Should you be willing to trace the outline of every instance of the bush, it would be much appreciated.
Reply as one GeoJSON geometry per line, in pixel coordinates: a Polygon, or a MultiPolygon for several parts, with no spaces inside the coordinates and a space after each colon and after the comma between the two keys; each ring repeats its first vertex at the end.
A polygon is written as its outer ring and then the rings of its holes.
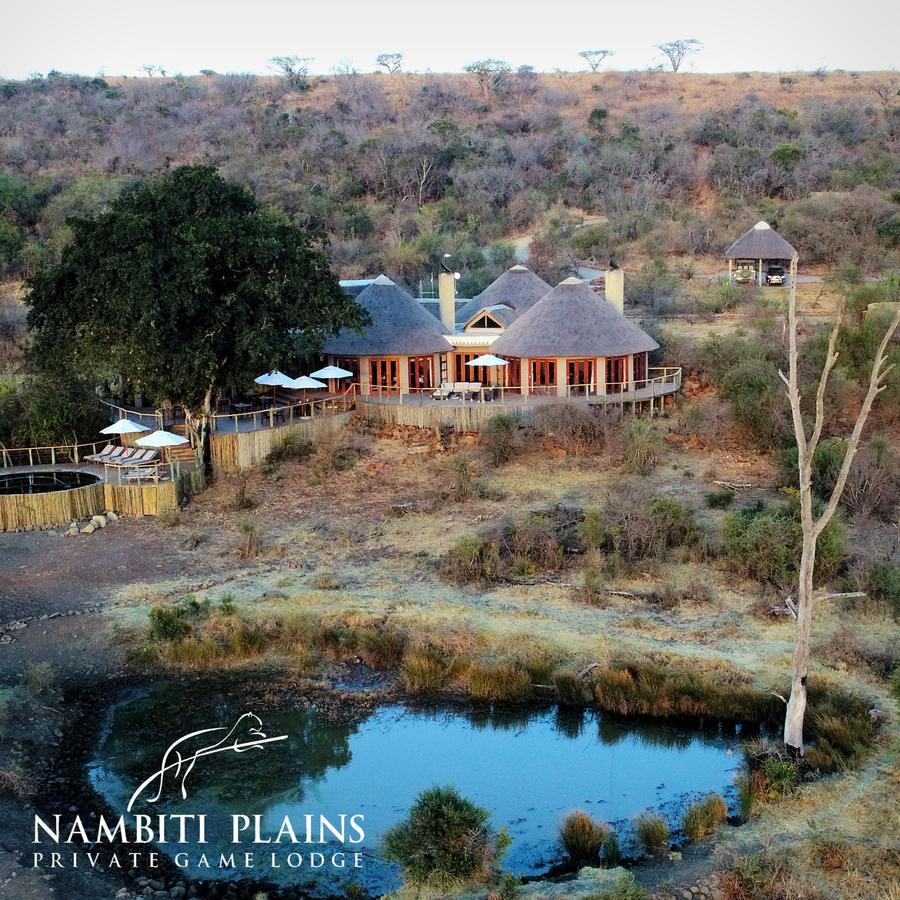
{"type": "Polygon", "coordinates": [[[585,549],[598,549],[602,547],[606,539],[606,535],[600,510],[595,508],[588,508],[584,510],[582,521],[578,524],[578,535],[585,549]]]}
{"type": "Polygon", "coordinates": [[[284,437],[281,443],[270,451],[266,457],[266,462],[275,464],[293,460],[306,459],[311,455],[313,447],[311,442],[301,437],[295,432],[289,432],[284,437]]]}
{"type": "Polygon", "coordinates": [[[725,489],[721,491],[707,493],[705,499],[707,506],[714,509],[725,509],[730,507],[736,495],[735,492],[729,489],[725,489]]]}
{"type": "Polygon", "coordinates": [[[625,432],[624,455],[624,464],[626,471],[639,475],[646,476],[654,469],[658,461],[658,457],[662,444],[662,440],[651,424],[643,420],[635,419],[630,422],[625,432]]]}
{"type": "Polygon", "coordinates": [[[443,886],[462,881],[485,881],[496,873],[499,861],[508,845],[508,839],[503,831],[496,833],[490,828],[488,811],[465,799],[453,787],[433,787],[420,794],[405,820],[388,831],[383,840],[384,857],[400,864],[408,881],[413,883],[443,886]]]}
{"type": "MultiPolygon", "coordinates": [[[[730,567],[741,576],[772,584],[783,589],[795,584],[798,577],[802,543],[802,531],[799,519],[799,502],[795,496],[790,503],[772,509],[760,504],[727,516],[724,525],[724,551],[730,567]]],[[[833,519],[818,537],[815,571],[818,580],[826,580],[835,573],[844,556],[844,531],[838,520],[833,519]]]]}
{"type": "Polygon", "coordinates": [[[456,501],[461,502],[479,497],[481,493],[480,486],[475,476],[475,470],[471,459],[467,456],[462,455],[455,458],[451,464],[454,477],[453,497],[456,501]]]}
{"type": "Polygon", "coordinates": [[[594,566],[590,565],[585,567],[581,586],[573,589],[572,599],[578,602],[596,606],[604,605],[607,595],[605,587],[606,580],[601,570],[594,566]]]}
{"type": "Polygon", "coordinates": [[[609,830],[605,824],[599,822],[582,810],[575,810],[565,816],[559,828],[559,840],[570,861],[575,865],[589,865],[595,862],[599,854],[604,837],[609,830]]]}
{"type": "Polygon", "coordinates": [[[177,606],[166,607],[162,606],[154,606],[150,612],[150,639],[157,641],[179,641],[186,637],[192,630],[185,618],[184,610],[177,606]]]}
{"type": "Polygon", "coordinates": [[[239,480],[237,489],[232,499],[231,508],[235,511],[245,511],[256,507],[256,499],[249,490],[246,478],[242,477],[239,480]]]}
{"type": "Polygon", "coordinates": [[[480,581],[497,581],[501,576],[501,569],[499,551],[497,544],[482,537],[468,536],[459,539],[443,557],[441,568],[442,575],[452,581],[463,584],[480,581]]]}
{"type": "Polygon", "coordinates": [[[28,666],[21,675],[21,683],[25,690],[34,697],[41,697],[47,695],[52,689],[55,679],[51,665],[47,662],[38,662],[28,666]]]}
{"type": "Polygon", "coordinates": [[[619,876],[613,888],[606,888],[596,895],[596,900],[646,900],[648,893],[642,886],[636,883],[634,876],[631,872],[626,872],[619,876]]]}
{"type": "Polygon", "coordinates": [[[771,799],[782,798],[793,792],[799,784],[800,778],[799,766],[793,760],[786,760],[775,757],[770,757],[763,763],[762,772],[767,780],[769,788],[769,795],[771,799]]]}
{"type": "Polygon", "coordinates": [[[610,829],[605,833],[601,846],[601,852],[602,858],[605,864],[610,867],[616,866],[619,862],[621,858],[621,852],[619,838],[614,830],[610,829]]]}
{"type": "Polygon", "coordinates": [[[642,849],[649,855],[661,855],[667,851],[669,838],[669,828],[664,818],[658,814],[646,813],[636,819],[634,823],[637,837],[642,849]]]}
{"type": "Polygon", "coordinates": [[[727,808],[722,796],[712,793],[704,801],[693,804],[686,810],[682,821],[683,829],[688,839],[692,841],[697,841],[714,834],[719,825],[727,819],[727,808]]]}
{"type": "Polygon", "coordinates": [[[522,446],[521,435],[521,420],[517,415],[508,413],[498,413],[490,418],[481,431],[481,444],[487,448],[490,459],[493,465],[498,466],[510,462],[517,454],[522,446]]]}
{"type": "Polygon", "coordinates": [[[532,687],[531,678],[528,672],[519,667],[503,663],[498,663],[493,665],[476,664],[470,667],[468,675],[468,684],[470,695],[477,700],[512,702],[523,702],[531,697],[532,687]]]}
{"type": "Polygon", "coordinates": [[[606,444],[606,426],[603,412],[577,402],[568,403],[551,403],[540,406],[534,413],[533,427],[536,434],[573,454],[596,454],[602,452],[606,444]]]}

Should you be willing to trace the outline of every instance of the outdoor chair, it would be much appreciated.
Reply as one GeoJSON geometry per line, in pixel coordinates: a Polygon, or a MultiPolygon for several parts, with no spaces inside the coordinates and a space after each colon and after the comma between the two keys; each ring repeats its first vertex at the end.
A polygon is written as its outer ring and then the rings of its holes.
{"type": "Polygon", "coordinates": [[[447,382],[442,382],[440,388],[435,390],[432,394],[432,398],[438,400],[447,399],[452,396],[453,390],[452,391],[453,386],[447,382]]]}
{"type": "Polygon", "coordinates": [[[91,462],[98,461],[104,457],[111,455],[116,448],[116,445],[112,444],[108,444],[101,452],[85,456],[83,459],[91,462]]]}
{"type": "Polygon", "coordinates": [[[107,463],[113,460],[122,458],[126,450],[125,446],[115,446],[111,453],[98,456],[94,461],[101,463],[107,463]]]}

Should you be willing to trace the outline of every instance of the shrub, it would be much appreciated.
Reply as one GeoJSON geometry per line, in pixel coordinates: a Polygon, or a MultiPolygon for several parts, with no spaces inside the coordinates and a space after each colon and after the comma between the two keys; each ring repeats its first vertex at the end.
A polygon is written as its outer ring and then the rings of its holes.
{"type": "Polygon", "coordinates": [[[585,508],[581,522],[578,526],[578,536],[585,548],[590,549],[598,549],[603,546],[606,539],[606,535],[600,510],[596,508],[585,508]]]}
{"type": "Polygon", "coordinates": [[[577,402],[551,403],[540,406],[534,414],[533,427],[536,434],[573,454],[594,454],[602,452],[606,444],[606,426],[603,412],[577,402]]]}
{"type": "Polygon", "coordinates": [[[646,476],[655,468],[662,442],[660,437],[651,424],[643,420],[635,419],[630,422],[625,432],[624,455],[624,466],[626,471],[639,475],[646,476]]]}
{"type": "Polygon", "coordinates": [[[682,823],[684,831],[689,840],[696,841],[712,835],[721,823],[727,819],[727,807],[722,797],[717,794],[711,794],[703,801],[690,805],[684,815],[682,823]]]}
{"type": "Polygon", "coordinates": [[[229,594],[223,596],[220,600],[218,606],[218,614],[225,616],[230,616],[235,614],[237,607],[233,596],[229,594]]]}
{"type": "Polygon", "coordinates": [[[646,813],[636,819],[634,823],[637,837],[642,849],[649,855],[661,855],[668,849],[669,833],[669,828],[664,818],[658,814],[646,813]]]}
{"type": "Polygon", "coordinates": [[[601,607],[604,603],[607,595],[605,588],[605,578],[601,570],[594,566],[587,566],[584,570],[582,584],[573,590],[572,596],[575,601],[601,607]]]}
{"type": "Polygon", "coordinates": [[[402,672],[405,685],[408,690],[415,693],[425,693],[438,690],[446,684],[450,674],[450,668],[439,654],[433,651],[408,651],[403,660],[402,672]]]}
{"type": "Polygon", "coordinates": [[[770,757],[763,763],[762,772],[767,780],[769,788],[769,795],[771,799],[781,798],[793,792],[799,783],[800,776],[799,768],[794,761],[780,759],[776,757],[770,757]]]}
{"type": "Polygon", "coordinates": [[[241,556],[246,559],[252,559],[257,557],[260,553],[262,548],[261,545],[260,532],[258,526],[251,519],[246,519],[241,522],[240,529],[244,536],[244,541],[241,550],[241,556]]]}
{"type": "Polygon", "coordinates": [[[236,511],[243,511],[251,509],[256,506],[256,500],[249,490],[246,478],[240,478],[237,489],[232,499],[231,508],[236,511]]]}
{"type": "Polygon", "coordinates": [[[900,618],[900,565],[889,561],[875,560],[863,574],[861,586],[873,601],[884,604],[895,617],[900,618]]]}
{"type": "Polygon", "coordinates": [[[481,443],[487,448],[490,460],[496,466],[502,465],[512,460],[517,454],[522,444],[520,432],[521,426],[521,420],[517,415],[506,413],[498,413],[490,418],[481,431],[481,443]]]}
{"type": "Polygon", "coordinates": [[[513,702],[523,702],[531,696],[532,688],[531,678],[528,672],[521,668],[503,662],[491,665],[476,664],[470,667],[468,675],[468,685],[470,694],[474,699],[481,700],[513,702]]]}
{"type": "Polygon", "coordinates": [[[150,639],[157,641],[180,641],[190,633],[191,628],[185,617],[184,610],[177,606],[166,607],[162,606],[154,606],[150,612],[150,639]]]}
{"type": "Polygon", "coordinates": [[[484,881],[496,873],[499,861],[508,845],[508,839],[503,831],[496,833],[490,828],[488,811],[465,799],[454,788],[436,786],[421,793],[404,821],[390,829],[385,835],[383,845],[385,858],[400,863],[409,882],[437,886],[462,881],[484,881]]]}
{"type": "Polygon", "coordinates": [[[619,876],[613,888],[606,888],[596,895],[596,900],[646,900],[648,893],[642,886],[636,883],[634,875],[630,872],[626,872],[619,876]]]}
{"type": "Polygon", "coordinates": [[[452,581],[459,583],[467,583],[479,581],[497,581],[501,576],[499,549],[496,542],[477,536],[467,536],[459,539],[443,557],[441,568],[442,575],[452,581]]]}
{"type": "Polygon", "coordinates": [[[157,520],[166,527],[176,527],[182,524],[183,518],[181,510],[177,508],[162,509],[157,515],[157,520]]]}
{"type": "Polygon", "coordinates": [[[455,458],[451,464],[454,476],[453,498],[460,502],[480,497],[480,486],[476,478],[473,463],[469,457],[462,455],[455,458]]]}
{"type": "Polygon", "coordinates": [[[52,689],[55,677],[50,663],[44,661],[30,664],[21,675],[21,683],[25,690],[34,697],[41,697],[47,695],[52,689]]]}
{"type": "Polygon", "coordinates": [[[306,674],[312,669],[313,663],[313,654],[309,647],[299,642],[294,645],[292,657],[293,665],[298,674],[306,674]]]}
{"type": "MultiPolygon", "coordinates": [[[[724,525],[724,551],[730,567],[740,575],[785,588],[795,583],[798,575],[802,543],[802,532],[799,520],[799,502],[793,497],[791,502],[775,508],[768,508],[760,504],[727,516],[724,525]]],[[[834,518],[819,536],[816,557],[816,577],[826,581],[837,569],[844,554],[844,531],[839,522],[834,518]]]]}
{"type": "Polygon", "coordinates": [[[268,463],[276,464],[292,460],[306,459],[311,455],[313,446],[310,441],[301,437],[295,432],[289,432],[284,437],[281,443],[270,451],[265,458],[268,463]]]}
{"type": "Polygon", "coordinates": [[[730,507],[736,495],[735,492],[729,489],[725,489],[721,491],[711,492],[706,494],[705,499],[707,506],[714,509],[725,509],[730,507]]]}
{"type": "Polygon", "coordinates": [[[599,854],[602,842],[609,829],[605,824],[599,822],[582,810],[575,810],[565,816],[559,827],[559,840],[564,850],[573,864],[578,865],[588,865],[594,862],[599,854]]]}

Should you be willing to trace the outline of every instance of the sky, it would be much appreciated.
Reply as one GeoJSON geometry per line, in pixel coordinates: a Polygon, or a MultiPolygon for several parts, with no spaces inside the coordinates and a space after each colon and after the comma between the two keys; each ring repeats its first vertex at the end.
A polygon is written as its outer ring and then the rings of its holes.
{"type": "Polygon", "coordinates": [[[603,69],[641,69],[663,61],[654,45],[677,38],[697,38],[704,46],[683,68],[700,72],[813,70],[819,68],[858,70],[891,69],[899,64],[900,3],[895,0],[760,0],[742,4],[720,0],[549,0],[452,0],[442,3],[419,0],[295,0],[153,0],[146,2],[95,0],[0,0],[0,77],[21,78],[54,70],[92,75],[140,75],[142,64],[160,65],[169,73],[195,74],[201,71],[271,73],[273,55],[313,57],[311,71],[324,74],[345,63],[360,71],[373,71],[380,52],[402,52],[408,71],[457,71],[473,60],[492,57],[544,71],[584,69],[579,50],[606,48],[616,51],[603,69]]]}

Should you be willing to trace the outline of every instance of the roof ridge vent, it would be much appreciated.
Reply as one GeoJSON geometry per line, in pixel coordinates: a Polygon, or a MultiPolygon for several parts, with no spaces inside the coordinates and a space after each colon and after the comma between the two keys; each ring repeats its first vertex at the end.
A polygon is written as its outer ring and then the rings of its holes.
{"type": "Polygon", "coordinates": [[[758,231],[765,230],[771,230],[771,226],[766,222],[760,219],[753,227],[753,229],[758,231]]]}
{"type": "Polygon", "coordinates": [[[513,266],[508,270],[517,272],[522,271],[529,271],[529,269],[524,265],[520,263],[513,266]]]}
{"type": "Polygon", "coordinates": [[[394,285],[394,282],[384,274],[381,274],[373,280],[373,284],[384,285],[394,285]]]}
{"type": "Polygon", "coordinates": [[[586,283],[583,280],[573,276],[571,276],[560,282],[560,285],[569,285],[582,284],[586,283]]]}

